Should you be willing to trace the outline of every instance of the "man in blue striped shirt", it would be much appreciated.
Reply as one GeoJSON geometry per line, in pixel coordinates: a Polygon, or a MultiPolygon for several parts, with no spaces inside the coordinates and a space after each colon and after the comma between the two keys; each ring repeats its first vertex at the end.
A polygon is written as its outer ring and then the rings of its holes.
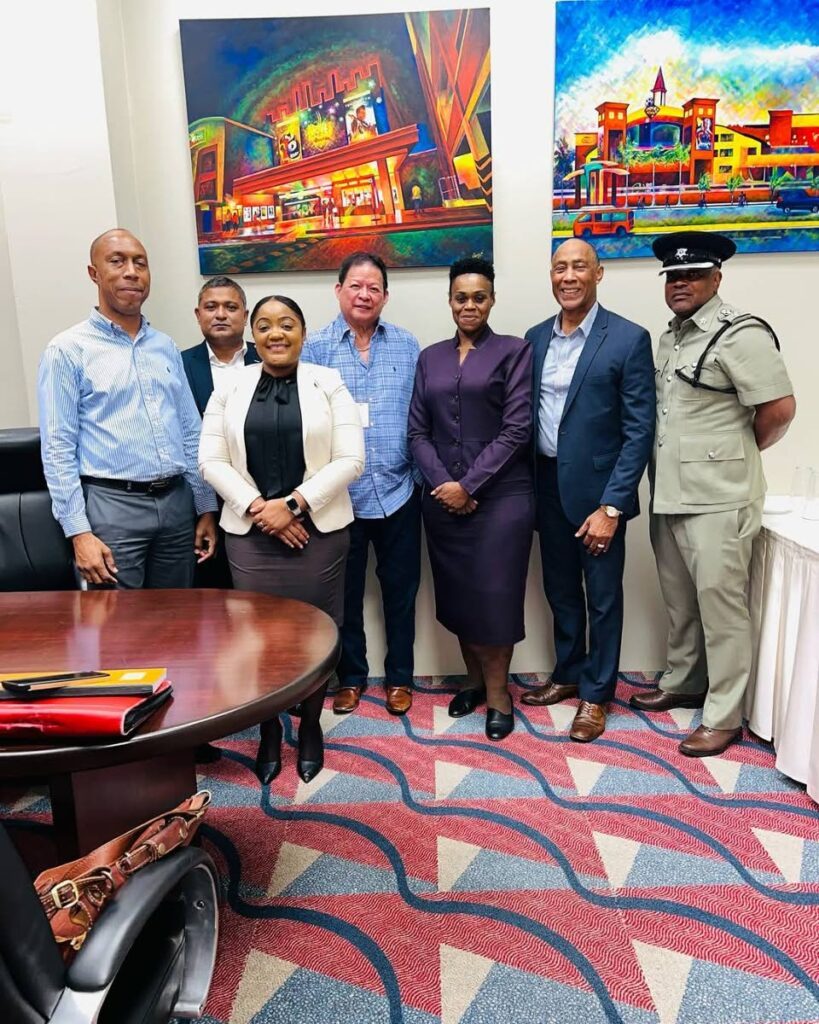
{"type": "Polygon", "coordinates": [[[335,289],[341,311],[333,322],[309,336],[303,350],[303,360],[337,369],[358,405],[365,432],[366,463],[363,475],[349,487],[355,517],[351,529],[351,544],[346,567],[344,622],[341,632],[342,652],[338,670],[340,686],[333,701],[337,715],[355,711],[368,676],[363,610],[368,547],[373,543],[382,595],[386,637],[385,678],[387,710],[402,715],[411,707],[415,626],[415,602],[420,576],[420,492],[416,486],[407,439],[408,410],[420,346],[414,335],[379,318],[388,298],[387,269],[378,255],[357,251],[343,260],[335,289]]]}
{"type": "Polygon", "coordinates": [[[77,572],[90,586],[113,585],[129,588],[191,586],[196,555],[201,562],[211,557],[216,545],[215,494],[200,478],[197,462],[200,421],[174,341],[154,329],[140,313],[151,288],[146,249],[130,232],[114,228],[92,242],[88,273],[98,288],[99,302],[88,319],[57,335],[45,350],[39,367],[38,386],[42,458],[55,516],[73,545],[77,572]]]}

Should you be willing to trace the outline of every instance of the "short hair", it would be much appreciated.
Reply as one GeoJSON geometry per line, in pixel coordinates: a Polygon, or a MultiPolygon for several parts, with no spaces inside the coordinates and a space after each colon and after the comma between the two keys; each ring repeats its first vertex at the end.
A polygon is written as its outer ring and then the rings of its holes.
{"type": "Polygon", "coordinates": [[[494,291],[495,272],[493,264],[489,261],[480,257],[474,256],[469,256],[456,261],[449,267],[449,278],[450,292],[453,283],[456,278],[464,274],[478,274],[488,279],[494,291]]]}
{"type": "Polygon", "coordinates": [[[387,292],[388,288],[388,282],[387,269],[385,263],[377,254],[367,251],[357,251],[347,256],[342,262],[339,269],[338,280],[339,284],[343,284],[350,270],[355,266],[370,264],[376,267],[381,273],[383,281],[384,291],[387,292]]]}
{"type": "Polygon", "coordinates": [[[260,310],[263,305],[270,301],[276,301],[288,307],[301,322],[302,328],[306,330],[306,322],[305,317],[301,308],[294,300],[286,296],[280,295],[268,295],[263,297],[257,302],[252,311],[250,317],[250,324],[252,328],[260,310]]]}
{"type": "Polygon", "coordinates": [[[217,288],[230,288],[236,291],[240,298],[243,306],[247,309],[247,300],[246,295],[243,289],[239,284],[229,277],[223,275],[219,275],[211,278],[205,282],[199,290],[197,304],[201,304],[202,298],[205,292],[217,288]]]}

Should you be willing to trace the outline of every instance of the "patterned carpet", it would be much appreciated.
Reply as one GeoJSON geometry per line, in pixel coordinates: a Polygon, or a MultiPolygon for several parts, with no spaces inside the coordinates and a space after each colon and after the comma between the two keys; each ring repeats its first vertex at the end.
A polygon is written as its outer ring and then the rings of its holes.
{"type": "MultiPolygon", "coordinates": [[[[771,747],[749,736],[720,757],[694,761],[680,756],[675,745],[700,718],[687,709],[648,717],[627,707],[628,696],[655,677],[624,674],[604,737],[590,745],[575,744],[567,736],[576,701],[548,709],[517,708],[517,731],[503,744],[486,741],[482,712],[456,722],[445,714],[452,688],[435,679],[421,679],[412,713],[402,720],[386,715],[380,683],[376,680],[353,716],[324,715],[328,767],[309,786],[297,780],[289,719],[284,770],[269,790],[262,791],[252,772],[257,737],[252,731],[223,742],[225,756],[202,777],[216,801],[203,837],[225,876],[220,953],[208,1008],[210,1024],[515,1024],[751,1024],[819,1021],[819,816],[803,789],[775,771],[771,747]]],[[[48,806],[32,797],[0,810],[39,818],[48,806]]],[[[518,675],[515,690],[536,685],[543,677],[518,675]]]]}

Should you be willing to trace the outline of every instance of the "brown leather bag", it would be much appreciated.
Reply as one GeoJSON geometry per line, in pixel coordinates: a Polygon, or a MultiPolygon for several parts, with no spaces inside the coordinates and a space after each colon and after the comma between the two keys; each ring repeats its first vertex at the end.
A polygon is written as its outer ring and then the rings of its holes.
{"type": "Polygon", "coordinates": [[[105,905],[130,876],[143,867],[156,861],[178,847],[189,845],[211,800],[210,791],[201,790],[170,811],[161,814],[112,840],[75,861],[44,870],[35,880],[34,885],[64,959],[67,963],[80,948],[105,905]]]}

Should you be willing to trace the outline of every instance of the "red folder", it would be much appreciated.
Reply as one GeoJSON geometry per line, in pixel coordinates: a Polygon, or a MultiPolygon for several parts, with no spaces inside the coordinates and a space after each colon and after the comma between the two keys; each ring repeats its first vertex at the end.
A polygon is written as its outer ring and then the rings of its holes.
{"type": "Polygon", "coordinates": [[[137,696],[43,697],[31,699],[5,699],[0,702],[0,742],[6,738],[23,739],[36,743],[44,739],[113,739],[130,735],[171,697],[172,689],[170,682],[165,680],[154,693],[145,697],[137,696]]]}

